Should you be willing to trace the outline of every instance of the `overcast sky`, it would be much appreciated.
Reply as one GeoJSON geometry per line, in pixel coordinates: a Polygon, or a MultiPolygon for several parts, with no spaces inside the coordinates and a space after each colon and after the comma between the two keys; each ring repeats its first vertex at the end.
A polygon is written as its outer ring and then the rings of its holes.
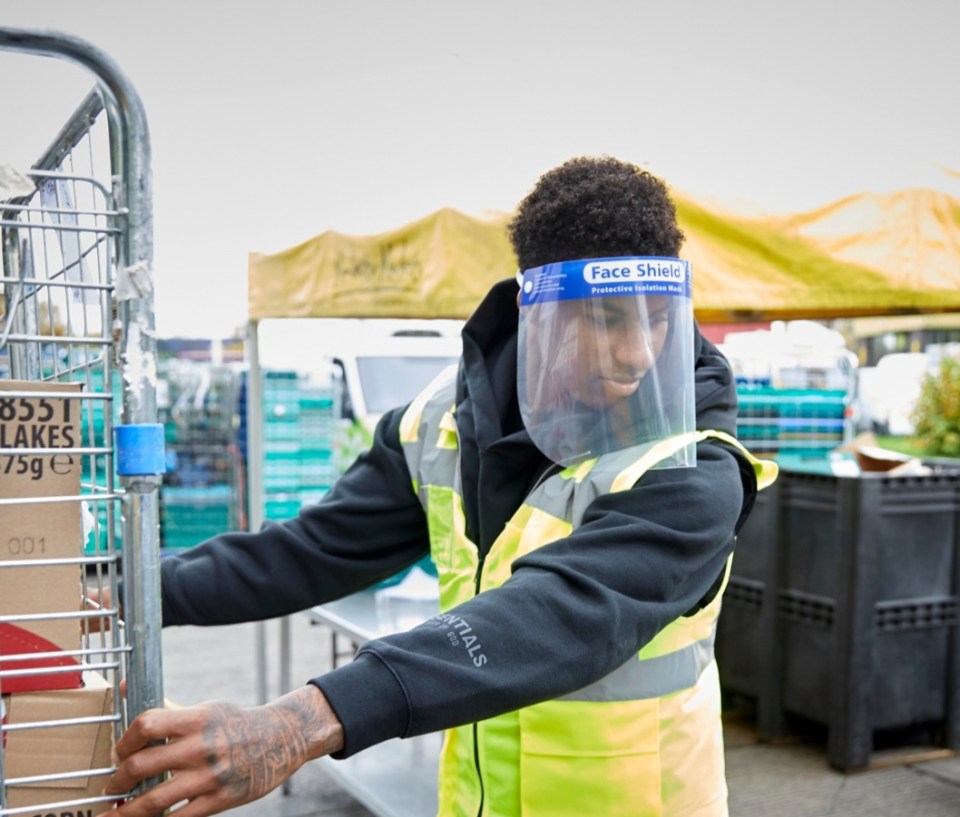
{"type": "MultiPolygon", "coordinates": [[[[135,86],[145,106],[151,135],[158,330],[161,335],[226,336],[245,322],[247,253],[279,251],[329,229],[361,235],[392,229],[448,205],[470,213],[511,210],[542,172],[577,154],[609,154],[641,164],[684,193],[751,211],[808,210],[856,192],[935,186],[960,198],[960,3],[956,0],[809,0],[800,3],[771,0],[485,0],[303,0],[169,0],[137,3],[119,0],[0,0],[0,26],[53,29],[84,38],[111,56],[135,86]]],[[[91,76],[68,62],[1,52],[0,162],[26,169],[39,155],[91,85],[91,76]]]]}

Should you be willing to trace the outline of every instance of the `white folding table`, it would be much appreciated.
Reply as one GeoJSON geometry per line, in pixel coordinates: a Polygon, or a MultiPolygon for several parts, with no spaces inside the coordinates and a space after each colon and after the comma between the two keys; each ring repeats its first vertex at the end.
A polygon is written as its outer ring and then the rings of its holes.
{"type": "MultiPolygon", "coordinates": [[[[344,760],[322,759],[326,770],[353,796],[378,817],[433,817],[437,810],[437,766],[443,733],[438,732],[411,738],[390,740],[372,747],[344,760]]],[[[307,613],[312,622],[329,627],[333,634],[334,667],[347,653],[338,648],[338,639],[345,639],[351,646],[350,655],[366,640],[410,628],[439,612],[437,597],[427,598],[422,586],[412,595],[405,595],[399,584],[395,588],[363,591],[336,601],[313,608],[307,613]]]]}

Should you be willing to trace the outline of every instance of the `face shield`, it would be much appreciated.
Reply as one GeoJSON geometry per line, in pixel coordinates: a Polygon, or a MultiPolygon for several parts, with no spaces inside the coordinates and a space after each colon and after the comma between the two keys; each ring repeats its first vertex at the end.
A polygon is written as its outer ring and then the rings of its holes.
{"type": "MultiPolygon", "coordinates": [[[[690,263],[676,258],[650,257],[618,257],[549,264],[522,272],[519,318],[518,355],[518,395],[523,421],[534,443],[549,459],[566,466],[615,451],[657,441],[695,430],[694,361],[694,331],[690,263]]],[[[655,467],[695,466],[695,446],[690,444],[655,467]]]]}

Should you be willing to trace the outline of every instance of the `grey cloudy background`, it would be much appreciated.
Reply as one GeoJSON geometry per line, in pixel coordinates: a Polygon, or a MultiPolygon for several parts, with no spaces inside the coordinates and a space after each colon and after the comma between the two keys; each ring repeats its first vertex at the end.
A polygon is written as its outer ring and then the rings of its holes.
{"type": "MultiPolygon", "coordinates": [[[[686,194],[749,212],[812,209],[849,194],[931,186],[960,197],[960,4],[954,0],[717,1],[525,0],[321,0],[120,2],[116,0],[0,0],[0,25],[57,30],[84,38],[113,57],[137,89],[146,107],[152,142],[158,330],[161,335],[228,336],[245,321],[247,253],[279,251],[328,229],[363,235],[395,228],[446,205],[471,213],[510,210],[545,170],[577,154],[609,154],[643,165],[686,194]]],[[[91,85],[90,75],[68,63],[0,52],[0,162],[26,168],[35,160],[91,85]]]]}

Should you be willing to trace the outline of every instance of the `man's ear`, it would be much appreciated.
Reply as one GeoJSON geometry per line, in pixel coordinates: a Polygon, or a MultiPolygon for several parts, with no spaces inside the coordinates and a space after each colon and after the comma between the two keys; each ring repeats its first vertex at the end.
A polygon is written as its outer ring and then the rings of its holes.
{"type": "Polygon", "coordinates": [[[518,309],[519,309],[521,298],[521,291],[520,293],[519,289],[516,297],[516,301],[518,309]]]}

